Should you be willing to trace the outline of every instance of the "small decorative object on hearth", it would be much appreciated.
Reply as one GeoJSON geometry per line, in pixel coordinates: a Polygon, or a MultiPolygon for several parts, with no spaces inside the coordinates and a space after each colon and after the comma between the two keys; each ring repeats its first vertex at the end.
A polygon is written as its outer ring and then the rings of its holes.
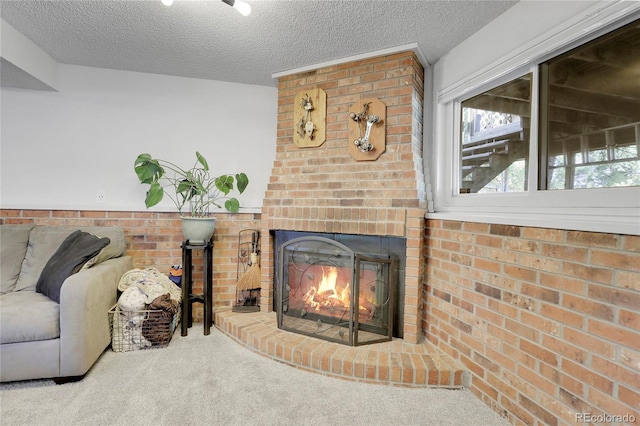
{"type": "Polygon", "coordinates": [[[182,266],[180,265],[172,265],[170,269],[169,275],[169,279],[175,284],[180,287],[181,287],[182,275],[182,266]]]}
{"type": "Polygon", "coordinates": [[[261,281],[261,274],[259,264],[259,246],[260,232],[257,230],[241,230],[239,234],[238,255],[238,280],[236,286],[236,301],[232,309],[235,312],[257,312],[260,308],[259,304],[261,281]],[[249,241],[249,234],[251,239],[249,241]]]}

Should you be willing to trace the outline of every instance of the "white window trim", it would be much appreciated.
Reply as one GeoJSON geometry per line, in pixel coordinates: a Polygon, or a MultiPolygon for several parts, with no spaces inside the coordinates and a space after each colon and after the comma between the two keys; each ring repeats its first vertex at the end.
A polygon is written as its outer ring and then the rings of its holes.
{"type": "Polygon", "coordinates": [[[530,151],[529,191],[518,193],[490,194],[457,194],[459,179],[458,167],[459,149],[459,101],[510,80],[516,76],[530,72],[534,72],[533,89],[537,91],[537,63],[554,56],[559,49],[567,50],[586,36],[595,35],[611,25],[636,19],[640,6],[640,2],[615,2],[601,1],[563,24],[537,37],[490,65],[434,93],[436,100],[434,108],[434,160],[431,165],[434,176],[434,198],[435,212],[427,214],[427,218],[454,220],[600,232],[640,235],[640,187],[540,191],[536,190],[538,170],[534,165],[538,154],[537,139],[537,96],[532,100],[532,125],[530,151]]]}

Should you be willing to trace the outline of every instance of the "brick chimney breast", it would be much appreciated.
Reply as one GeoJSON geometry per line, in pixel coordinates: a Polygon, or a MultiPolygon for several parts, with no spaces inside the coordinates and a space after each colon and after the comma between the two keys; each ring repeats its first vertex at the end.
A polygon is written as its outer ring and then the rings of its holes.
{"type": "MultiPolygon", "coordinates": [[[[424,69],[413,51],[399,53],[331,66],[307,72],[280,77],[278,84],[278,105],[276,155],[262,210],[263,237],[269,236],[269,230],[285,230],[403,237],[407,239],[407,265],[416,264],[408,258],[422,255],[422,228],[410,225],[410,218],[423,225],[426,206],[426,194],[423,168],[422,133],[424,86],[424,69]],[[356,161],[349,153],[349,110],[359,99],[378,98],[386,105],[386,149],[376,161],[356,161]],[[296,93],[317,88],[326,91],[326,140],[320,147],[300,148],[294,143],[294,108],[296,93]]],[[[419,303],[421,267],[406,272],[405,299],[413,306],[405,306],[404,339],[417,342],[419,333],[419,303]]],[[[262,238],[262,291],[261,309],[271,311],[273,304],[273,238],[262,238]]]]}

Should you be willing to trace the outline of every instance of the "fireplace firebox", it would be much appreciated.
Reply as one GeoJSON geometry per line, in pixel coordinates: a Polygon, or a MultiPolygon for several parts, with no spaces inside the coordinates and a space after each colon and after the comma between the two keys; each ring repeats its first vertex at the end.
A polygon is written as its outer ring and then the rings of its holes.
{"type": "Polygon", "coordinates": [[[282,329],[331,341],[355,346],[391,340],[393,336],[393,325],[397,283],[397,260],[389,254],[369,253],[358,252],[336,240],[319,236],[305,236],[287,241],[280,246],[278,258],[277,306],[278,326],[282,329]]]}

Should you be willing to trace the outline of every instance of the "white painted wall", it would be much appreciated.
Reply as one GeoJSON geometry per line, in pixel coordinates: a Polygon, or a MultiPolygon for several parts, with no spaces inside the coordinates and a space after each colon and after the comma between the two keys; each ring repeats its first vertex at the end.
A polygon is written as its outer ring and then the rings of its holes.
{"type": "MultiPolygon", "coordinates": [[[[546,33],[562,26],[566,27],[581,19],[580,13],[596,6],[603,1],[531,1],[520,1],[501,15],[440,58],[434,68],[434,94],[441,97],[451,90],[458,96],[465,91],[458,88],[468,83],[475,77],[495,68],[492,78],[510,71],[515,67],[521,66],[522,62],[511,64],[505,59],[511,57],[513,53],[532,47],[544,42],[546,33]]],[[[486,83],[481,77],[480,81],[472,81],[472,87],[486,83]]]]}
{"type": "MultiPolygon", "coordinates": [[[[144,201],[145,187],[138,183],[132,164],[139,153],[147,152],[159,158],[172,158],[180,165],[189,166],[193,164],[196,149],[203,154],[216,174],[246,172],[250,180],[249,188],[239,198],[244,211],[259,211],[271,172],[276,149],[277,88],[239,84],[60,64],[59,93],[5,88],[1,88],[0,205],[5,208],[112,210],[145,210],[144,201]],[[106,202],[99,204],[97,200],[97,190],[106,191],[106,202]]],[[[153,210],[169,211],[176,210],[170,202],[166,200],[153,210]]]]}

